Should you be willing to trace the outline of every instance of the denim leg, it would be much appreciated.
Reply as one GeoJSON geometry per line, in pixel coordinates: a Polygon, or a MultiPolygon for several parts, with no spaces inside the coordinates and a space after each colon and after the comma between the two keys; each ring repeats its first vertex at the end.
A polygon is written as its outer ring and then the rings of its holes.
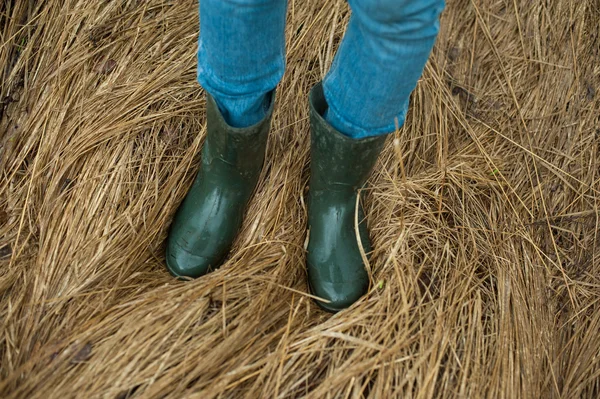
{"type": "Polygon", "coordinates": [[[198,81],[208,93],[212,95],[221,110],[226,121],[234,127],[248,127],[258,122],[266,115],[271,97],[266,95],[273,90],[281,79],[285,68],[285,29],[287,0],[200,0],[199,10],[200,16],[200,32],[197,59],[198,63],[197,76],[198,81]]]}
{"type": "Polygon", "coordinates": [[[404,122],[410,95],[422,73],[439,30],[439,16],[444,7],[444,0],[349,0],[352,13],[348,27],[330,70],[323,83],[325,96],[329,106],[325,119],[339,131],[353,138],[362,138],[389,133],[395,130],[395,117],[401,127],[404,122]]]}

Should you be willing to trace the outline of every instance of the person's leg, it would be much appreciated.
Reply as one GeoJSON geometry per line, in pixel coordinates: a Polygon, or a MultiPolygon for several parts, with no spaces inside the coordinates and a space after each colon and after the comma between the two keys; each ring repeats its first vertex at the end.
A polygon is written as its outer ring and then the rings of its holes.
{"type": "Polygon", "coordinates": [[[245,210],[258,181],[263,164],[274,99],[273,91],[282,76],[284,68],[284,32],[286,12],[286,0],[200,0],[200,31],[198,58],[198,80],[207,92],[207,132],[202,151],[202,162],[195,181],[178,209],[171,226],[166,249],[166,264],[172,275],[179,277],[198,277],[219,267],[227,255],[243,221],[245,210]]]}
{"type": "Polygon", "coordinates": [[[389,133],[395,130],[395,117],[402,127],[408,106],[409,97],[421,75],[432,48],[439,29],[439,16],[444,7],[444,0],[349,0],[352,13],[347,30],[330,70],[323,83],[324,93],[329,107],[325,119],[334,127],[343,133],[355,139],[389,133]]]}
{"type": "Polygon", "coordinates": [[[371,247],[363,210],[357,197],[366,182],[384,144],[386,134],[395,130],[395,119],[403,125],[410,94],[422,72],[438,31],[438,18],[444,4],[442,0],[348,0],[353,11],[348,29],[329,73],[322,84],[317,84],[310,93],[311,143],[311,172],[309,193],[307,266],[309,286],[314,295],[327,301],[316,301],[325,310],[336,312],[349,306],[367,292],[369,281],[363,254],[369,255],[371,247]]]}
{"type": "Polygon", "coordinates": [[[198,53],[198,80],[205,90],[214,98],[226,121],[234,127],[248,127],[258,122],[265,116],[269,106],[269,97],[267,93],[273,90],[283,76],[285,65],[285,29],[287,0],[200,0],[200,29],[198,53]]]}

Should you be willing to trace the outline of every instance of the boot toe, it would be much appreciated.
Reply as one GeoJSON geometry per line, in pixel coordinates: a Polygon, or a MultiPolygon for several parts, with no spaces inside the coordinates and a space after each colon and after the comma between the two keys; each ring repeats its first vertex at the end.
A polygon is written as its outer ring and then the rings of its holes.
{"type": "Polygon", "coordinates": [[[368,283],[362,279],[355,281],[336,282],[324,281],[315,281],[309,279],[310,288],[313,294],[329,302],[315,300],[316,304],[326,311],[333,313],[338,312],[349,307],[364,295],[368,289],[368,283]]]}
{"type": "Polygon", "coordinates": [[[169,272],[175,277],[185,277],[196,278],[204,275],[214,268],[217,263],[215,260],[208,257],[196,255],[191,253],[180,247],[178,248],[173,248],[169,245],[166,252],[166,262],[169,272]]]}

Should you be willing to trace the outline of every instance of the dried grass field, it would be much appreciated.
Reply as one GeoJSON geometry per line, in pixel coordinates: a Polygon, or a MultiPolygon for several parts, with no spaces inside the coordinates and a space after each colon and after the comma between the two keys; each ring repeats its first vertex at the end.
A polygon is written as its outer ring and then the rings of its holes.
{"type": "Polygon", "coordinates": [[[373,282],[369,294],[353,307],[334,316],[321,311],[306,294],[304,259],[306,209],[303,197],[308,182],[309,138],[307,92],[326,72],[350,14],[344,0],[289,0],[287,39],[288,70],[280,86],[265,168],[241,233],[226,264],[216,272],[195,281],[175,281],[164,268],[164,241],[174,212],[193,179],[205,133],[204,94],[195,81],[197,0],[3,0],[0,6],[0,398],[362,398],[597,398],[600,394],[600,3],[596,0],[448,0],[437,45],[414,94],[407,123],[389,140],[371,179],[365,202],[375,249],[370,266],[373,282]]]}

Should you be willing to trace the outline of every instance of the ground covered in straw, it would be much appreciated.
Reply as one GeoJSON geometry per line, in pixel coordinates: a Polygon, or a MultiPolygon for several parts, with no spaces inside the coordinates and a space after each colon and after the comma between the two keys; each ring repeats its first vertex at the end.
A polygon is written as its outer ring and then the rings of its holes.
{"type": "Polygon", "coordinates": [[[230,258],[220,270],[198,281],[176,282],[165,270],[163,248],[169,223],[193,176],[205,131],[203,93],[195,82],[197,1],[4,0],[0,10],[0,396],[17,398],[124,397],[382,397],[597,397],[600,393],[600,120],[600,6],[597,1],[449,0],[437,46],[414,95],[407,123],[389,142],[372,178],[366,202],[375,249],[371,265],[373,284],[370,294],[352,308],[333,316],[321,312],[306,295],[304,256],[306,209],[302,196],[308,180],[309,146],[306,94],[327,70],[349,16],[346,1],[289,1],[288,70],[282,82],[262,181],[230,258]]]}

